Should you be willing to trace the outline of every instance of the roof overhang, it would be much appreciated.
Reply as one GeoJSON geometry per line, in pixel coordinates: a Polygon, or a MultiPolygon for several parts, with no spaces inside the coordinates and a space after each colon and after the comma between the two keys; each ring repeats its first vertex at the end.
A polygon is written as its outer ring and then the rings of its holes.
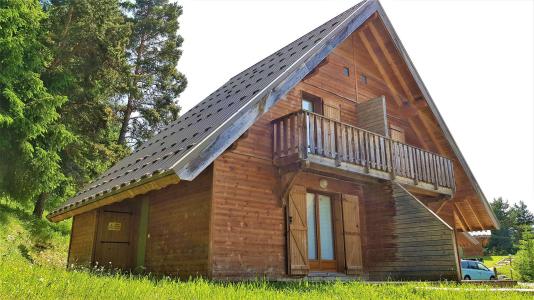
{"type": "Polygon", "coordinates": [[[148,178],[129,185],[123,189],[119,189],[114,192],[96,197],[88,201],[81,202],[77,205],[68,206],[54,213],[47,215],[47,219],[53,222],[58,222],[76,215],[107,205],[144,194],[154,190],[158,190],[165,187],[173,184],[177,184],[180,180],[178,176],[173,172],[167,172],[159,175],[148,178]]]}

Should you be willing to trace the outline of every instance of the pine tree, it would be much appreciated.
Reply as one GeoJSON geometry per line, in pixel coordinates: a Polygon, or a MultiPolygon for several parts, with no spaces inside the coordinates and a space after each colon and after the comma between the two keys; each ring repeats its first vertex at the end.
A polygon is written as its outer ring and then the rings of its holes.
{"type": "Polygon", "coordinates": [[[516,255],[514,261],[514,267],[519,273],[523,281],[532,282],[534,281],[534,235],[532,226],[528,225],[522,225],[522,238],[519,242],[519,250],[516,255]]]}
{"type": "Polygon", "coordinates": [[[0,154],[0,193],[19,201],[28,203],[28,201],[41,198],[56,189],[65,177],[61,170],[59,152],[72,140],[72,136],[62,124],[58,123],[59,115],[58,110],[65,102],[67,98],[48,92],[39,76],[45,65],[49,63],[51,54],[41,41],[44,34],[41,24],[47,18],[38,0],[5,0],[0,2],[0,154]]]}
{"type": "Polygon", "coordinates": [[[487,248],[491,253],[496,254],[507,255],[515,252],[514,247],[512,240],[512,227],[513,223],[510,217],[510,206],[507,200],[505,200],[500,197],[493,200],[490,205],[498,220],[501,226],[501,228],[497,230],[492,230],[491,238],[488,243],[487,248]]]}
{"type": "Polygon", "coordinates": [[[182,8],[175,3],[171,3],[167,0],[137,0],[133,2],[128,2],[124,5],[132,23],[133,29],[128,50],[128,60],[131,66],[127,93],[117,102],[117,112],[121,119],[121,127],[117,142],[135,147],[150,137],[164,126],[177,118],[180,109],[177,103],[177,98],[186,86],[186,79],[184,75],[177,71],[177,65],[182,53],[180,49],[183,39],[177,32],[179,28],[178,18],[182,13],[182,8]]]}
{"type": "Polygon", "coordinates": [[[55,196],[59,201],[107,169],[113,163],[124,156],[129,150],[117,143],[119,127],[110,99],[119,95],[126,90],[122,78],[128,75],[128,65],[126,61],[126,48],[131,31],[130,26],[121,12],[119,0],[52,0],[45,6],[50,16],[47,25],[48,34],[47,43],[53,54],[54,58],[45,71],[43,78],[49,90],[68,96],[69,101],[61,108],[61,122],[75,134],[75,141],[67,146],[61,153],[63,170],[69,179],[51,198],[55,196]]]}

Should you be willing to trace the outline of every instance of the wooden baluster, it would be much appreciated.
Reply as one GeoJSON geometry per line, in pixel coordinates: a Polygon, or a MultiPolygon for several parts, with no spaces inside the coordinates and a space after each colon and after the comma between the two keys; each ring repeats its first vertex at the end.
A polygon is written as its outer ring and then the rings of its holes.
{"type": "Polygon", "coordinates": [[[409,149],[408,153],[410,166],[410,178],[414,179],[415,180],[416,173],[415,170],[415,148],[409,146],[408,151],[409,149]]]}
{"type": "Polygon", "coordinates": [[[273,136],[273,149],[272,147],[273,155],[273,159],[277,159],[278,157],[278,150],[277,152],[278,143],[277,141],[278,139],[277,129],[278,130],[277,122],[273,122],[272,128],[273,136]]]}
{"type": "Polygon", "coordinates": [[[323,140],[322,125],[322,121],[319,116],[315,116],[316,129],[317,145],[317,150],[316,154],[321,155],[323,155],[323,140]]]}
{"type": "Polygon", "coordinates": [[[349,134],[350,127],[343,125],[342,126],[343,130],[343,134],[342,138],[343,144],[344,160],[348,162],[350,162],[350,154],[349,147],[350,143],[349,134]]]}
{"type": "Polygon", "coordinates": [[[365,168],[366,172],[369,172],[370,166],[370,150],[368,133],[364,131],[361,131],[363,140],[362,139],[363,145],[363,154],[365,162],[365,168]]]}
{"type": "Polygon", "coordinates": [[[439,188],[440,182],[440,177],[439,160],[439,156],[436,155],[432,155],[434,156],[434,163],[435,167],[434,167],[436,171],[436,176],[435,174],[436,180],[435,178],[436,182],[435,184],[436,186],[436,190],[438,186],[439,188]]]}
{"type": "Polygon", "coordinates": [[[355,142],[356,140],[355,147],[355,158],[357,159],[357,163],[362,166],[364,165],[364,150],[362,142],[362,137],[361,132],[359,129],[355,129],[353,133],[355,134],[355,142]]]}
{"type": "Polygon", "coordinates": [[[413,150],[414,172],[414,182],[417,186],[419,179],[419,174],[420,174],[419,170],[419,166],[418,155],[419,149],[415,148],[413,150]]]}
{"type": "Polygon", "coordinates": [[[354,128],[350,127],[347,128],[348,145],[349,159],[352,163],[356,163],[355,150],[356,146],[356,142],[354,139],[354,128]]]}
{"type": "Polygon", "coordinates": [[[433,165],[433,161],[430,153],[427,153],[429,166],[430,172],[430,183],[434,184],[435,175],[435,171],[433,165]]]}
{"type": "Polygon", "coordinates": [[[317,138],[316,133],[316,120],[315,115],[306,112],[307,119],[309,132],[308,134],[307,141],[309,141],[309,149],[310,153],[315,154],[317,149],[316,144],[315,142],[317,138]]]}
{"type": "Polygon", "coordinates": [[[396,161],[394,153],[394,147],[393,140],[389,139],[388,141],[389,149],[389,157],[390,171],[392,179],[393,179],[396,177],[396,173],[395,164],[396,161]]]}
{"type": "Polygon", "coordinates": [[[306,140],[308,129],[305,122],[306,118],[306,116],[302,113],[298,113],[297,116],[297,127],[298,141],[297,139],[299,157],[300,159],[308,157],[307,156],[307,151],[308,147],[307,138],[306,140]]]}
{"type": "Polygon", "coordinates": [[[284,157],[284,152],[283,154],[284,146],[284,124],[283,120],[280,120],[278,123],[278,156],[280,157],[284,157]]]}
{"type": "Polygon", "coordinates": [[[330,145],[330,139],[329,132],[330,134],[329,127],[329,123],[327,119],[321,117],[322,120],[324,125],[323,126],[323,139],[324,143],[323,146],[325,154],[324,152],[324,154],[326,157],[330,157],[331,150],[330,145]]]}
{"type": "Polygon", "coordinates": [[[330,134],[329,138],[330,136],[331,153],[330,157],[336,160],[337,160],[338,154],[336,142],[337,137],[337,133],[336,129],[335,122],[331,120],[329,120],[330,134]]]}
{"type": "Polygon", "coordinates": [[[443,164],[443,160],[441,156],[438,156],[438,161],[437,159],[439,173],[438,180],[439,185],[441,186],[445,186],[444,179],[444,173],[443,164]]]}

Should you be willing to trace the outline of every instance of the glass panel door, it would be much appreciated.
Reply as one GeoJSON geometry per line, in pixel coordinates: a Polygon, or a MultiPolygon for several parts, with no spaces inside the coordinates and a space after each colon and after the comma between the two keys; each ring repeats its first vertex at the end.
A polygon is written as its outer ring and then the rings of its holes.
{"type": "Polygon", "coordinates": [[[331,196],[314,193],[307,193],[306,197],[307,211],[307,232],[308,258],[310,262],[310,269],[315,270],[335,270],[336,265],[335,260],[334,237],[332,201],[331,196]]]}
{"type": "Polygon", "coordinates": [[[311,193],[307,193],[307,226],[308,230],[307,234],[308,240],[308,260],[316,260],[317,258],[316,236],[316,232],[315,227],[316,229],[315,214],[315,194],[311,193]]]}
{"type": "Polygon", "coordinates": [[[333,260],[334,258],[333,230],[332,218],[331,197],[323,195],[318,195],[319,203],[319,217],[320,227],[319,225],[320,233],[320,245],[321,259],[326,260],[333,260]]]}

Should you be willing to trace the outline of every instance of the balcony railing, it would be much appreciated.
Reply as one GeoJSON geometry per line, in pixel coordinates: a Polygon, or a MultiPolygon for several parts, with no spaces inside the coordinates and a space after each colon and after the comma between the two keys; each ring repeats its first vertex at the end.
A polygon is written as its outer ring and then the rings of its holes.
{"type": "Polygon", "coordinates": [[[306,111],[297,111],[273,121],[273,159],[275,164],[282,165],[292,162],[296,159],[308,159],[312,157],[326,158],[334,161],[336,166],[346,164],[359,166],[366,173],[378,174],[382,179],[386,173],[388,179],[404,178],[404,183],[432,185],[435,189],[442,188],[454,191],[454,181],[453,166],[451,160],[437,154],[393,140],[381,135],[306,111]]]}

